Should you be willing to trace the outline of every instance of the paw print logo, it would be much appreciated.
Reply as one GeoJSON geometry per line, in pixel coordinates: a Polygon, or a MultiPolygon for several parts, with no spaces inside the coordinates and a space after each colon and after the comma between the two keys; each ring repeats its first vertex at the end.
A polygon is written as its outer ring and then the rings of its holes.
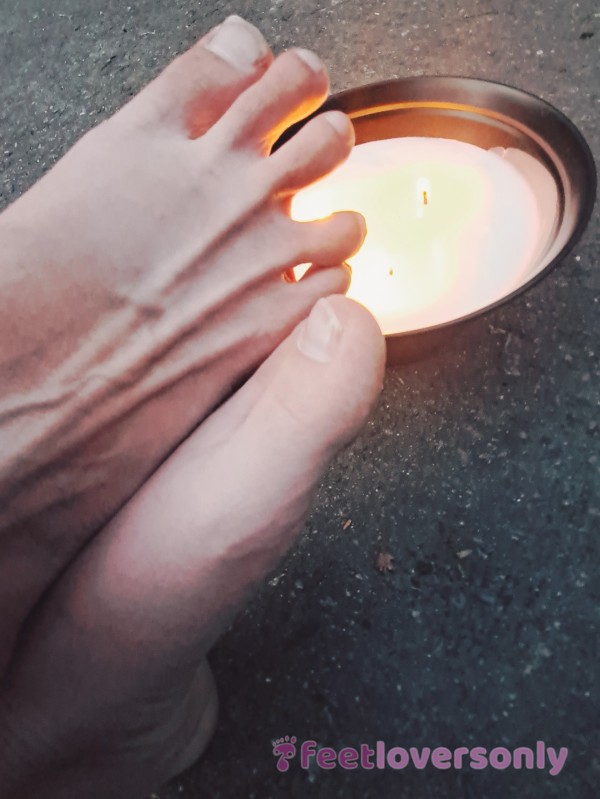
{"type": "Polygon", "coordinates": [[[273,751],[273,755],[278,757],[277,768],[280,772],[287,772],[289,768],[289,762],[296,754],[296,747],[295,745],[297,740],[295,736],[286,736],[272,741],[273,751]]]}

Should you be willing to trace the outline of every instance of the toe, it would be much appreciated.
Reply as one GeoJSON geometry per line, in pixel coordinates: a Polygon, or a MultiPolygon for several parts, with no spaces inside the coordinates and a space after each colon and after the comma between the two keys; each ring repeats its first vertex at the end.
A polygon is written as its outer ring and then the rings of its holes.
{"type": "Polygon", "coordinates": [[[169,640],[171,662],[184,663],[211,645],[252,590],[290,546],[309,508],[315,489],[332,457],[358,433],[371,409],[382,386],[385,345],[376,321],[363,307],[343,297],[335,296],[320,301],[239,391],[183,443],[112,522],[94,548],[89,550],[72,581],[87,597],[78,603],[89,624],[98,618],[98,626],[109,631],[113,642],[128,634],[132,618],[137,620],[136,650],[142,663],[146,649],[169,640]],[[115,578],[126,573],[127,581],[115,578]],[[95,586],[91,594],[84,585],[95,586]]]}
{"type": "Polygon", "coordinates": [[[332,294],[345,294],[350,286],[352,271],[350,265],[344,262],[340,266],[324,268],[319,265],[311,265],[300,278],[296,277],[295,281],[302,291],[306,290],[312,292],[307,297],[306,312],[322,297],[332,294]]]}
{"type": "Polygon", "coordinates": [[[144,124],[166,123],[184,131],[189,138],[196,138],[202,135],[218,120],[237,98],[265,72],[273,59],[268,46],[258,29],[238,16],[231,16],[201,39],[189,50],[175,60],[127,106],[127,112],[144,124]]]}
{"type": "Polygon", "coordinates": [[[346,211],[337,213],[325,219],[308,222],[295,222],[294,226],[299,226],[300,238],[300,246],[297,252],[294,266],[303,263],[307,264],[314,263],[323,266],[334,266],[346,260],[356,253],[364,241],[366,234],[366,224],[363,216],[355,212],[346,211]]]}
{"type": "MultiPolygon", "coordinates": [[[[318,300],[308,316],[264,364],[254,377],[255,385],[251,389],[257,396],[252,412],[244,424],[253,437],[262,426],[261,421],[269,418],[271,427],[265,443],[267,452],[295,453],[289,470],[299,472],[303,461],[306,465],[309,484],[314,486],[329,458],[356,435],[368,414],[382,385],[384,358],[384,342],[377,324],[371,315],[360,305],[342,296],[334,296],[318,300]]],[[[267,460],[272,466],[276,458],[273,453],[267,460]]]]}
{"type": "Polygon", "coordinates": [[[264,169],[269,173],[273,191],[290,194],[325,176],[343,161],[349,154],[354,143],[354,132],[351,122],[345,114],[335,111],[319,115],[308,123],[288,142],[264,162],[264,169]]]}
{"type": "Polygon", "coordinates": [[[276,59],[261,79],[241,95],[214,130],[214,134],[228,146],[259,148],[264,152],[268,152],[272,145],[286,128],[307,116],[318,108],[327,96],[328,78],[324,65],[316,55],[309,51],[297,49],[285,53],[276,59]]]}
{"type": "MultiPolygon", "coordinates": [[[[366,232],[366,224],[361,214],[351,211],[342,211],[323,219],[303,222],[294,221],[286,217],[277,210],[273,212],[273,218],[265,255],[261,259],[253,257],[252,251],[247,248],[233,264],[244,262],[243,283],[245,291],[250,286],[266,280],[272,280],[302,265],[316,264],[320,267],[333,267],[341,264],[357,252],[365,238],[366,232]]],[[[241,277],[234,271],[236,281],[239,286],[241,277]]],[[[264,232],[261,228],[259,235],[264,237],[264,232]]]]}
{"type": "Polygon", "coordinates": [[[351,267],[345,263],[338,266],[325,268],[315,265],[311,266],[295,285],[295,302],[300,306],[302,311],[297,318],[301,318],[307,315],[310,309],[320,298],[334,294],[344,294],[349,290],[351,279],[351,267]]]}

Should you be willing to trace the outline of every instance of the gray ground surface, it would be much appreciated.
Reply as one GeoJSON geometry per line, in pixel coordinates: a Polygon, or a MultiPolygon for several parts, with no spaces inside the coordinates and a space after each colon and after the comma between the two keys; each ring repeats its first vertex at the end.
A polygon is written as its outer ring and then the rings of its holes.
{"type": "MultiPolygon", "coordinates": [[[[592,799],[600,794],[598,658],[600,489],[598,461],[600,226],[597,212],[584,238],[560,268],[529,293],[450,338],[442,352],[416,364],[389,369],[380,405],[360,439],[330,469],[300,544],[212,654],[222,697],[221,726],[204,760],[159,794],[161,798],[340,797],[592,799]],[[338,747],[383,739],[390,745],[532,745],[538,739],[571,749],[567,766],[559,777],[524,771],[302,772],[296,764],[283,776],[275,771],[270,739],[287,734],[338,747]],[[396,570],[384,577],[374,569],[374,555],[381,549],[396,557],[396,570]]],[[[483,77],[517,85],[555,103],[581,128],[597,156],[599,152],[600,8],[596,1],[516,0],[401,2],[378,0],[268,0],[204,3],[182,0],[14,2],[0,0],[0,181],[3,205],[22,193],[88,128],[108,115],[173,57],[229,12],[241,13],[260,26],[277,50],[298,43],[322,53],[330,68],[334,90],[393,76],[444,73],[483,77]]]]}

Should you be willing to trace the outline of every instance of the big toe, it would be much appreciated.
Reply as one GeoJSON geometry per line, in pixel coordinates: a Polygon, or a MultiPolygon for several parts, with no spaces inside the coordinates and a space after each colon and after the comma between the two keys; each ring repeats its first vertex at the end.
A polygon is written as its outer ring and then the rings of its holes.
{"type": "Polygon", "coordinates": [[[384,343],[378,327],[370,314],[360,305],[342,296],[334,296],[318,300],[309,315],[263,365],[236,399],[240,409],[246,402],[252,405],[244,424],[245,435],[257,445],[261,441],[261,463],[265,469],[274,469],[281,475],[281,460],[289,461],[294,481],[302,477],[309,484],[314,484],[332,456],[355,436],[365,420],[381,387],[384,361],[384,343]]]}
{"type": "Polygon", "coordinates": [[[354,437],[364,422],[381,388],[384,362],[384,342],[376,322],[363,307],[340,295],[318,300],[311,313],[273,353],[243,388],[188,438],[115,519],[100,546],[109,550],[101,558],[110,595],[113,573],[128,573],[128,585],[136,585],[136,592],[128,591],[128,606],[139,603],[141,616],[152,640],[151,629],[169,629],[171,640],[188,641],[195,651],[211,645],[252,590],[291,545],[310,506],[314,491],[333,456],[354,437]]]}
{"type": "Polygon", "coordinates": [[[239,95],[261,76],[272,61],[272,55],[267,43],[258,29],[239,16],[232,15],[202,38],[190,49],[177,58],[127,106],[124,112],[138,123],[154,125],[158,123],[166,123],[183,130],[189,138],[197,138],[207,131],[227,110],[239,95]]]}

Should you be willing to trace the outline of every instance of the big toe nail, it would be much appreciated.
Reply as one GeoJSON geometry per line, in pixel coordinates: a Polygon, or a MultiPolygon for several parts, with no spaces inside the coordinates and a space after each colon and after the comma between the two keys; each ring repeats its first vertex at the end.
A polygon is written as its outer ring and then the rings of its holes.
{"type": "Polygon", "coordinates": [[[266,56],[268,52],[268,46],[261,33],[255,27],[238,16],[232,15],[207,38],[204,46],[213,53],[221,58],[235,68],[242,72],[251,71],[256,63],[266,56]]]}

